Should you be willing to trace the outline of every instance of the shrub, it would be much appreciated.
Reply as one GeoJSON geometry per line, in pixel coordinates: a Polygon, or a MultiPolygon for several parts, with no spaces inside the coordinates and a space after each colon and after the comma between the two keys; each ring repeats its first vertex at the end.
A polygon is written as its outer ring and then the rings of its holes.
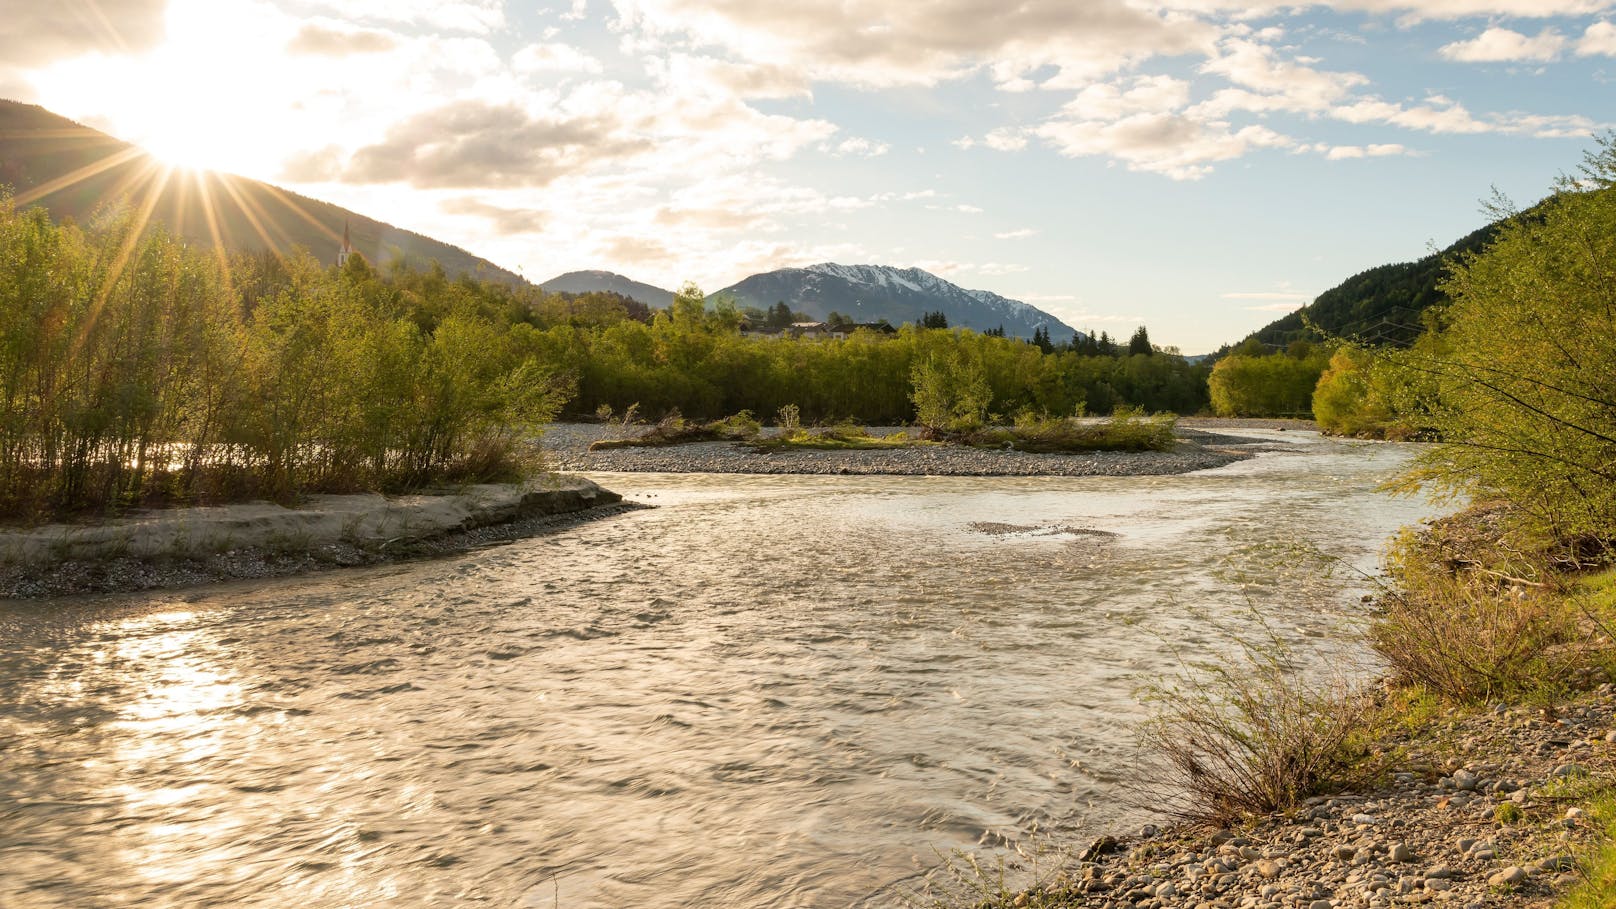
{"type": "Polygon", "coordinates": [[[1417,683],[1459,702],[1477,702],[1565,684],[1585,661],[1585,646],[1595,643],[1555,584],[1553,574],[1533,564],[1532,548],[1502,540],[1498,536],[1509,523],[1507,512],[1497,508],[1477,508],[1437,522],[1421,532],[1406,531],[1390,549],[1387,569],[1394,587],[1382,592],[1370,631],[1371,644],[1401,681],[1417,683]]]}
{"type": "Polygon", "coordinates": [[[1143,742],[1162,765],[1151,785],[1152,803],[1184,819],[1223,825],[1245,817],[1288,811],[1346,776],[1351,745],[1365,730],[1373,705],[1366,693],[1347,681],[1311,682],[1296,672],[1283,645],[1274,640],[1261,644],[1239,641],[1242,659],[1186,671],[1176,682],[1152,688],[1150,695],[1158,709],[1143,731],[1143,742]]]}

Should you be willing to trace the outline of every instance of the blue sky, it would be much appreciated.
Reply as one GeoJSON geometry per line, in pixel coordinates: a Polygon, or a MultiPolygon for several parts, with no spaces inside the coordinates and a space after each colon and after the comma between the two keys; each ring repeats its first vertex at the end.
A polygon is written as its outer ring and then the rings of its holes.
{"type": "Polygon", "coordinates": [[[9,21],[0,34],[0,96],[35,102],[174,159],[270,180],[468,248],[537,281],[571,269],[604,268],[668,287],[689,279],[712,291],[760,270],[825,261],[913,266],[1043,307],[1076,327],[1125,335],[1142,322],[1159,342],[1196,354],[1234,340],[1364,268],[1417,257],[1476,228],[1494,186],[1522,204],[1537,200],[1616,120],[1616,0],[1364,0],[1238,4],[1215,0],[909,0],[780,3],[774,0],[580,0],[549,4],[474,0],[84,0],[52,4],[5,0],[9,21]]]}

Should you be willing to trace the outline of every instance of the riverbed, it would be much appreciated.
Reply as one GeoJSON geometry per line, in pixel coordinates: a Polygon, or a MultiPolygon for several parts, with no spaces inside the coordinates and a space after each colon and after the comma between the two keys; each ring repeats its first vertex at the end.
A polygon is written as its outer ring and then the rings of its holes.
{"type": "Polygon", "coordinates": [[[1142,819],[1117,798],[1139,775],[1133,732],[1145,714],[1137,692],[1189,660],[1230,649],[1226,628],[1288,639],[1304,662],[1346,664],[1360,659],[1361,579],[1387,535],[1435,509],[1374,491],[1411,457],[1409,446],[1329,441],[1308,433],[1251,433],[1286,448],[1213,470],[1161,477],[886,477],[594,474],[603,486],[657,507],[446,559],[158,594],[49,601],[0,608],[0,906],[296,906],[827,907],[898,904],[951,851],[995,846],[1040,828],[1067,839],[1142,819]]]}

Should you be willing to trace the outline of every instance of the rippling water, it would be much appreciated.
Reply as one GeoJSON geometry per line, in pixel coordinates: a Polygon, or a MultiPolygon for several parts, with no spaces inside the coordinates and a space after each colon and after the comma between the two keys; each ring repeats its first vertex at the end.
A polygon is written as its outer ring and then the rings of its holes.
{"type": "Polygon", "coordinates": [[[1366,569],[1386,535],[1432,509],[1372,491],[1409,457],[1406,447],[1326,442],[1292,433],[1299,450],[1183,477],[1020,479],[611,475],[604,485],[660,507],[453,559],[187,592],[0,606],[0,906],[391,906],[731,907],[883,905],[945,853],[1038,826],[1102,827],[1118,820],[1109,797],[1130,774],[1136,686],[1173,669],[1175,656],[1224,647],[1212,621],[1246,622],[1253,606],[1283,633],[1326,651],[1357,650],[1342,624],[1358,610],[1349,590],[1262,583],[1274,570],[1307,562],[1296,547],[1307,544],[1366,569]]]}

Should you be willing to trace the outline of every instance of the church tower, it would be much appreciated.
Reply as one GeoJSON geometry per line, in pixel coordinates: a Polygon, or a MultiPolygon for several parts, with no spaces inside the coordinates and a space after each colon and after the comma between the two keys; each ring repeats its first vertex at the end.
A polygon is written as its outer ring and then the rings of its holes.
{"type": "Polygon", "coordinates": [[[345,221],[343,238],[341,246],[337,254],[336,263],[339,269],[345,266],[349,258],[353,255],[353,251],[350,240],[348,223],[345,221]]]}

